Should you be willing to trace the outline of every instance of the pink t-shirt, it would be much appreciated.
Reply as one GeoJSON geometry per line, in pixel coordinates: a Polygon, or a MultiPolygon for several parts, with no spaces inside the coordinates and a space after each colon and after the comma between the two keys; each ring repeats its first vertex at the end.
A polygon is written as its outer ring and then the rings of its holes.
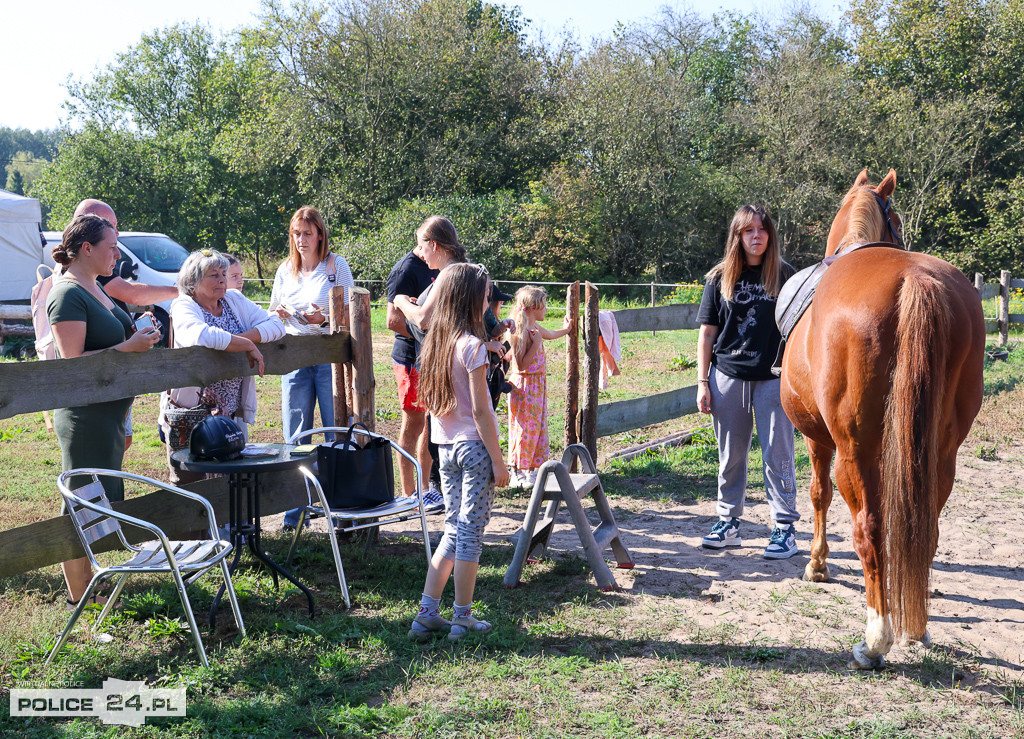
{"type": "MultiPolygon", "coordinates": [[[[469,376],[470,372],[488,363],[487,351],[481,340],[469,333],[465,333],[457,340],[452,360],[452,379],[456,400],[456,407],[452,412],[445,415],[432,416],[431,427],[431,441],[436,444],[450,444],[457,441],[480,440],[481,438],[473,418],[472,403],[469,376]]],[[[488,403],[495,429],[497,429],[497,419],[489,402],[488,403]]]]}

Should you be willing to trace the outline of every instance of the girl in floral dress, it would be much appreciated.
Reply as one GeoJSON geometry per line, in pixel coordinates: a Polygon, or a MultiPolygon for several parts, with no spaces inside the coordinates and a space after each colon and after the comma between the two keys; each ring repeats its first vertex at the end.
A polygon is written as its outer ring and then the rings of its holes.
{"type": "Polygon", "coordinates": [[[508,380],[513,387],[509,399],[509,463],[512,486],[531,487],[536,479],[536,470],[549,458],[549,442],[547,426],[546,360],[543,341],[563,337],[570,332],[570,318],[566,315],[563,327],[554,331],[546,329],[539,324],[545,317],[547,296],[543,288],[535,286],[524,286],[517,291],[512,313],[517,329],[511,336],[512,363],[508,380]]]}

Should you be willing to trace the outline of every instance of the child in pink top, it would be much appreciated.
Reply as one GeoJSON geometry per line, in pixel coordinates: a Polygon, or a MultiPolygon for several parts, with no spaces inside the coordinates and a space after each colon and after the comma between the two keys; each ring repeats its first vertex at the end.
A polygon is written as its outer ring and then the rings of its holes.
{"type": "Polygon", "coordinates": [[[546,358],[542,341],[565,337],[570,331],[570,317],[566,315],[563,328],[553,331],[545,328],[538,323],[545,318],[547,297],[543,288],[535,286],[524,286],[517,291],[512,313],[517,329],[511,336],[513,359],[508,380],[513,387],[509,399],[509,465],[512,469],[512,484],[522,487],[532,486],[536,479],[536,470],[550,457],[549,440],[547,430],[546,358]]]}
{"type": "Polygon", "coordinates": [[[442,492],[446,511],[444,534],[431,559],[418,612],[407,635],[421,642],[450,627],[449,640],[456,640],[468,633],[482,634],[491,631],[491,624],[472,616],[472,602],[482,545],[482,534],[488,522],[496,486],[507,486],[509,476],[499,446],[497,419],[492,406],[486,376],[488,362],[483,317],[487,307],[489,280],[485,269],[477,264],[453,264],[442,270],[433,289],[433,312],[420,357],[419,397],[432,415],[431,441],[438,445],[442,492]],[[439,603],[448,579],[454,573],[455,594],[454,617],[451,622],[441,616],[439,603]]]}

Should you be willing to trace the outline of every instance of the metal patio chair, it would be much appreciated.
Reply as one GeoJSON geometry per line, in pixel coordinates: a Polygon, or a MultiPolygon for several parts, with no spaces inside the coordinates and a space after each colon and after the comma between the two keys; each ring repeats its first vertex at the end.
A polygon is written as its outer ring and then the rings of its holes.
{"type": "Polygon", "coordinates": [[[220,539],[212,506],[206,499],[198,495],[150,478],[125,472],[101,469],[81,468],[62,473],[58,478],[57,485],[84,549],[95,571],[94,575],[47,660],[48,666],[62,648],[95,589],[104,581],[115,578],[115,585],[94,626],[100,626],[117,600],[129,574],[169,573],[174,582],[202,664],[207,668],[209,664],[186,590],[183,572],[191,582],[219,564],[239,632],[244,637],[246,632],[228,568],[227,557],[232,551],[232,543],[220,539]],[[210,540],[170,541],[157,525],[112,509],[100,480],[104,476],[139,482],[183,497],[194,502],[205,510],[209,525],[210,540]],[[124,562],[110,566],[101,566],[93,551],[93,544],[115,533],[132,556],[124,562]],[[140,544],[130,544],[121,525],[149,532],[155,538],[140,544]],[[80,476],[91,477],[93,481],[72,491],[68,486],[68,479],[80,476]]]}
{"type": "MultiPolygon", "coordinates": [[[[426,518],[428,512],[423,503],[422,470],[417,460],[396,443],[384,436],[356,427],[350,431],[372,438],[385,439],[391,443],[392,449],[413,464],[416,474],[416,495],[411,497],[393,497],[391,501],[376,506],[363,508],[330,508],[318,477],[306,467],[300,468],[305,480],[308,503],[302,510],[289,550],[286,563],[290,563],[306,520],[324,517],[329,519],[328,534],[339,580],[339,584],[347,607],[351,606],[337,539],[337,530],[344,532],[375,528],[390,523],[395,523],[420,518],[428,567],[432,554],[426,518]]],[[[297,444],[318,434],[341,434],[350,432],[349,427],[323,427],[299,432],[290,439],[290,443],[297,444]]]]}

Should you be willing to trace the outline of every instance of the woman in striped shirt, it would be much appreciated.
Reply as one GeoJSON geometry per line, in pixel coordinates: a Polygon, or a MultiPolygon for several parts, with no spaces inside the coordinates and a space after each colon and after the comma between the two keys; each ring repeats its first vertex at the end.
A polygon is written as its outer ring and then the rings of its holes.
{"type": "MultiPolygon", "coordinates": [[[[349,266],[344,258],[330,253],[328,231],[320,214],[314,207],[304,206],[295,211],[289,225],[289,257],[278,267],[271,296],[271,307],[283,321],[288,335],[303,335],[328,333],[329,289],[335,286],[344,286],[346,306],[353,280],[349,266]]],[[[297,432],[314,428],[314,409],[319,404],[322,426],[334,426],[331,365],[326,363],[299,369],[282,376],[282,421],[285,440],[291,439],[297,432]]],[[[299,509],[286,512],[284,530],[293,530],[299,518],[299,509]]]]}

